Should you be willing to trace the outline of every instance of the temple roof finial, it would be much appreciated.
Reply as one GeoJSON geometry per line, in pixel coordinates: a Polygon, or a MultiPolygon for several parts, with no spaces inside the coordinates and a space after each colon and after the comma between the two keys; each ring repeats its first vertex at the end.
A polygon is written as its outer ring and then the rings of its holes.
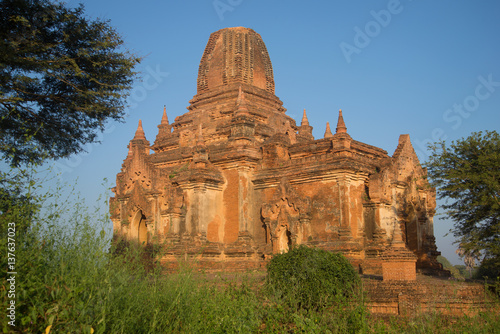
{"type": "Polygon", "coordinates": [[[343,110],[339,109],[339,114],[337,126],[336,131],[336,133],[347,133],[347,129],[342,115],[342,111],[343,110]]]}
{"type": "Polygon", "coordinates": [[[138,127],[136,131],[133,140],[142,139],[146,140],[145,134],[142,125],[142,120],[139,120],[138,127]]]}
{"type": "Polygon", "coordinates": [[[203,139],[202,123],[200,122],[198,126],[198,129],[196,137],[196,145],[199,146],[204,146],[205,144],[204,137],[203,139]]]}
{"type": "Polygon", "coordinates": [[[235,113],[236,114],[240,115],[243,114],[249,114],[249,113],[247,105],[244,93],[242,90],[241,84],[239,87],[237,102],[236,100],[237,109],[235,113]]]}
{"type": "Polygon", "coordinates": [[[166,105],[164,105],[163,116],[162,114],[161,124],[168,125],[169,123],[168,118],[166,112],[166,105]]]}
{"type": "Polygon", "coordinates": [[[309,125],[308,119],[307,117],[306,110],[304,107],[302,120],[301,122],[301,126],[309,125]]]}
{"type": "Polygon", "coordinates": [[[401,248],[405,248],[405,244],[403,240],[403,235],[399,224],[396,220],[395,222],[395,227],[393,233],[393,238],[391,242],[391,245],[394,247],[401,248]]]}
{"type": "Polygon", "coordinates": [[[329,122],[327,122],[326,126],[325,135],[324,133],[324,138],[329,138],[333,137],[333,135],[330,128],[329,122]]]}

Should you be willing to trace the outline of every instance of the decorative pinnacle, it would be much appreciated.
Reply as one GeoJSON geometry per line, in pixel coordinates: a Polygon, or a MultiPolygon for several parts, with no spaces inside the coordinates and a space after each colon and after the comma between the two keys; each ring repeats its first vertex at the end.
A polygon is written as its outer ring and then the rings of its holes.
{"type": "Polygon", "coordinates": [[[403,235],[400,226],[399,222],[395,221],[395,226],[393,234],[393,239],[391,243],[392,246],[395,247],[400,248],[404,248],[405,246],[405,244],[403,240],[403,235]]]}
{"type": "Polygon", "coordinates": [[[248,108],[246,103],[246,99],[245,98],[244,93],[242,90],[241,86],[240,84],[239,89],[238,96],[236,104],[237,105],[237,109],[235,113],[235,114],[239,115],[244,114],[249,114],[248,108]]]}
{"type": "Polygon", "coordinates": [[[309,126],[308,118],[307,117],[306,113],[306,109],[303,110],[303,115],[301,123],[301,126],[309,126]]]}
{"type": "Polygon", "coordinates": [[[347,133],[347,129],[342,115],[342,111],[343,110],[339,109],[339,114],[337,126],[336,131],[336,133],[347,133]]]}
{"type": "Polygon", "coordinates": [[[136,131],[133,139],[135,140],[140,139],[146,140],[145,134],[142,125],[142,120],[139,120],[138,127],[136,131]]]}
{"type": "Polygon", "coordinates": [[[166,112],[166,107],[164,104],[163,116],[162,114],[161,124],[164,125],[168,125],[169,123],[168,118],[166,112]]]}
{"type": "Polygon", "coordinates": [[[330,128],[329,122],[327,122],[326,126],[325,135],[324,133],[324,138],[329,138],[333,137],[333,135],[330,128]]]}
{"type": "Polygon", "coordinates": [[[196,136],[196,145],[199,146],[204,146],[205,144],[204,137],[203,139],[202,125],[200,121],[198,128],[198,132],[196,136]]]}

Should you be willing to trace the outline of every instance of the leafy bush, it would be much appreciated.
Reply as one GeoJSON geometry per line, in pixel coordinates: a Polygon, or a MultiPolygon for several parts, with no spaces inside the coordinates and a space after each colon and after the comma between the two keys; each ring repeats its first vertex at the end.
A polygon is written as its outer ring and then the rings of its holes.
{"type": "Polygon", "coordinates": [[[347,259],[341,253],[334,253],[322,250],[299,246],[285,253],[274,256],[268,265],[267,270],[266,286],[268,290],[290,306],[299,309],[316,309],[335,305],[355,295],[360,283],[359,276],[347,259]]]}

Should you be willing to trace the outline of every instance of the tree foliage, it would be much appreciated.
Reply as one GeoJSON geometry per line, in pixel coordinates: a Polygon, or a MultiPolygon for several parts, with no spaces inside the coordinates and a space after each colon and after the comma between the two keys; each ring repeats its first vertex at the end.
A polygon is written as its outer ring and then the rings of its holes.
{"type": "Polygon", "coordinates": [[[68,8],[63,4],[46,0],[2,0],[0,7],[0,150],[6,160],[15,165],[27,162],[39,162],[46,158],[62,158],[83,150],[83,145],[94,141],[98,131],[103,131],[106,120],[120,120],[124,115],[125,100],[136,74],[133,69],[140,59],[123,49],[123,41],[107,21],[89,19],[85,16],[83,4],[76,8],[68,8]]]}
{"type": "Polygon", "coordinates": [[[430,147],[432,153],[426,165],[432,184],[438,188],[438,199],[448,199],[442,207],[446,210],[446,214],[454,221],[453,235],[457,238],[461,249],[466,256],[483,257],[483,264],[487,263],[500,275],[500,153],[500,136],[496,131],[475,132],[467,138],[455,141],[448,147],[444,142],[436,143],[430,147]]]}

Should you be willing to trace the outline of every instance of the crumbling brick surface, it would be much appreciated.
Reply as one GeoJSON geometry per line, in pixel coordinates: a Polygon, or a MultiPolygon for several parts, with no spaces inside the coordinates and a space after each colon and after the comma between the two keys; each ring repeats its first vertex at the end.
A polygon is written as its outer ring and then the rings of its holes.
{"type": "Polygon", "coordinates": [[[482,284],[461,282],[421,276],[417,276],[416,280],[410,282],[399,280],[388,281],[375,278],[365,278],[363,281],[368,299],[367,303],[368,309],[372,314],[413,316],[425,313],[440,313],[445,315],[458,316],[467,315],[471,316],[483,311],[498,309],[498,305],[494,298],[488,294],[482,284]]]}

